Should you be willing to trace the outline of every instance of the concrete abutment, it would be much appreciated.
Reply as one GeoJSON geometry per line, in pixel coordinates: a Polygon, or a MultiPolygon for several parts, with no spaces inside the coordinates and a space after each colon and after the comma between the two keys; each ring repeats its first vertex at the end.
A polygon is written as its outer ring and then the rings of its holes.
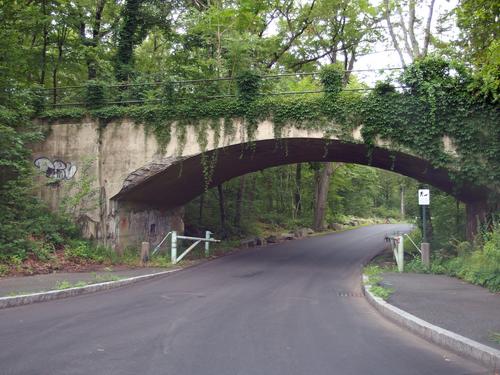
{"type": "Polygon", "coordinates": [[[133,202],[113,202],[116,209],[114,213],[113,227],[109,227],[108,234],[109,245],[113,247],[118,252],[122,253],[129,247],[137,248],[140,243],[147,242],[153,247],[159,243],[167,233],[174,230],[182,233],[184,230],[184,221],[183,223],[184,210],[183,206],[169,209],[163,209],[133,202]]]}

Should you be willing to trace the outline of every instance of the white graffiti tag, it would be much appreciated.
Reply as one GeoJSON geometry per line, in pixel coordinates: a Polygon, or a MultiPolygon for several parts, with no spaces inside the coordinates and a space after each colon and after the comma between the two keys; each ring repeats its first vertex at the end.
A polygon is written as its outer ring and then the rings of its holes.
{"type": "Polygon", "coordinates": [[[52,161],[45,157],[41,157],[34,160],[34,165],[40,170],[45,173],[46,177],[51,178],[62,180],[64,179],[68,180],[74,177],[77,170],[77,167],[68,162],[68,164],[60,160],[56,160],[52,161]]]}

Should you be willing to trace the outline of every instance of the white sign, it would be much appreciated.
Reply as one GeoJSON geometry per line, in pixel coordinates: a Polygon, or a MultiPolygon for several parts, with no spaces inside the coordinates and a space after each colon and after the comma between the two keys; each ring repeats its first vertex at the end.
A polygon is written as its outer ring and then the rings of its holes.
{"type": "Polygon", "coordinates": [[[429,205],[430,203],[430,190],[428,189],[419,189],[418,192],[418,201],[419,205],[429,205]]]}

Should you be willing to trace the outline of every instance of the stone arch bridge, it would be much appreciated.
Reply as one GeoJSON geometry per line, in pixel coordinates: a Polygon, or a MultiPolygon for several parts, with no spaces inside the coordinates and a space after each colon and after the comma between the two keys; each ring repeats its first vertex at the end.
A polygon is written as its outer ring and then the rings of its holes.
{"type": "MultiPolygon", "coordinates": [[[[77,213],[85,235],[119,250],[146,240],[155,245],[171,229],[183,231],[182,206],[203,192],[206,184],[210,187],[241,175],[274,166],[302,162],[318,162],[333,161],[362,164],[393,171],[431,185],[454,196],[466,204],[469,236],[473,233],[478,219],[485,215],[487,189],[471,184],[463,184],[459,187],[455,186],[446,169],[433,167],[430,162],[381,140],[370,152],[362,139],[360,126],[348,134],[329,136],[320,130],[303,129],[291,125],[286,127],[277,140],[271,121],[259,122],[254,135],[249,141],[244,120],[234,120],[231,134],[219,134],[210,128],[201,135],[194,126],[184,126],[181,137],[180,125],[172,124],[170,141],[165,146],[159,143],[156,136],[143,124],[137,124],[127,118],[110,122],[104,127],[97,120],[87,117],[83,119],[43,123],[47,136],[43,142],[33,147],[34,164],[40,171],[40,195],[54,210],[62,203],[65,196],[81,192],[87,184],[92,187],[71,210],[77,213]]],[[[450,138],[443,138],[443,149],[452,155],[456,153],[450,138]]]]}

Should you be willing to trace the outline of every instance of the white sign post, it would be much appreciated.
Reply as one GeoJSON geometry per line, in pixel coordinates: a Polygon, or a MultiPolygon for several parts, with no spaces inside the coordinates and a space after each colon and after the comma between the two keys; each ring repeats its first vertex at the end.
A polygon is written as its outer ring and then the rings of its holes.
{"type": "Polygon", "coordinates": [[[430,203],[430,190],[428,189],[419,189],[418,192],[418,199],[419,205],[426,206],[428,206],[430,203]]]}
{"type": "Polygon", "coordinates": [[[419,189],[418,192],[418,201],[420,206],[422,206],[422,220],[423,242],[426,243],[427,243],[427,241],[426,212],[427,206],[431,205],[430,204],[430,190],[428,189],[419,189]]]}

